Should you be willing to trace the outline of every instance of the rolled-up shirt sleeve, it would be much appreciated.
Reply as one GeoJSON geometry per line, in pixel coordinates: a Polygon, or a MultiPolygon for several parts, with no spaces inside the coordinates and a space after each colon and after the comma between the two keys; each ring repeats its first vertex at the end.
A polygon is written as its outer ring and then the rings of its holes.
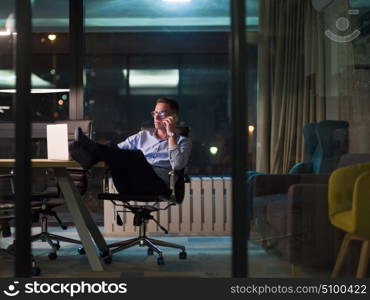
{"type": "Polygon", "coordinates": [[[130,136],[126,139],[117,145],[118,148],[128,150],[135,150],[137,149],[138,141],[141,132],[138,132],[140,133],[130,136]]]}
{"type": "Polygon", "coordinates": [[[191,140],[187,138],[182,137],[178,142],[178,143],[179,144],[174,147],[168,149],[169,153],[169,158],[172,169],[179,170],[180,170],[186,167],[188,163],[191,151],[192,145],[191,140]]]}

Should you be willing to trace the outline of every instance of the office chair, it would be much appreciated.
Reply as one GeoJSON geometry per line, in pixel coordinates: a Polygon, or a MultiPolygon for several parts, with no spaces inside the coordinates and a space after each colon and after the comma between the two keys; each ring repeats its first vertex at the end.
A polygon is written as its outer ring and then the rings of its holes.
{"type": "MultiPolygon", "coordinates": [[[[1,184],[1,188],[2,192],[0,196],[0,232],[2,233],[2,237],[6,238],[11,236],[11,232],[10,223],[15,217],[14,212],[15,208],[14,199],[14,193],[10,192],[4,194],[3,184],[1,184]]],[[[32,267],[31,265],[31,276],[39,276],[41,272],[40,268],[38,267],[36,262],[33,256],[31,258],[32,267]]],[[[15,249],[13,245],[11,245],[6,249],[0,248],[0,253],[10,256],[14,259],[15,253],[15,249]]],[[[9,176],[9,174],[0,174],[0,180],[2,183],[4,179],[8,180],[12,180],[12,176],[9,176]]],[[[34,207],[32,205],[32,210],[34,207]]]]}
{"type": "Polygon", "coordinates": [[[351,241],[356,240],[362,241],[362,246],[357,271],[356,277],[361,278],[366,277],[370,256],[370,221],[369,217],[370,213],[369,190],[370,182],[370,163],[362,163],[338,169],[331,174],[329,181],[329,190],[328,194],[329,206],[329,215],[332,225],[346,232],[340,248],[332,274],[333,278],[337,277],[341,269],[351,241]]]}
{"type": "MultiPolygon", "coordinates": [[[[135,196],[107,193],[98,194],[98,199],[105,200],[110,200],[114,206],[122,207],[122,210],[115,210],[116,214],[117,225],[122,225],[123,223],[119,213],[124,212],[130,212],[134,214],[133,225],[139,227],[139,236],[128,240],[112,243],[107,246],[114,249],[110,250],[112,254],[129,248],[138,245],[141,247],[148,246],[147,255],[153,255],[154,251],[159,255],[157,259],[158,265],[162,265],[165,263],[161,249],[158,246],[180,249],[179,258],[182,259],[187,259],[187,254],[184,246],[155,239],[148,237],[146,233],[147,227],[147,223],[152,220],[168,235],[168,231],[155,218],[152,214],[161,210],[168,210],[171,206],[182,203],[184,196],[184,190],[185,182],[190,181],[184,170],[178,171],[172,170],[169,172],[170,180],[170,188],[172,192],[168,198],[156,195],[135,195],[135,196]],[[159,203],[165,203],[165,207],[161,208],[159,203]],[[179,176],[175,184],[175,175],[179,176]],[[143,201],[143,205],[139,203],[143,201]],[[152,202],[155,204],[148,204],[152,202]]],[[[189,127],[180,127],[175,130],[177,134],[187,137],[189,136],[189,127]]]]}
{"type": "MultiPolygon", "coordinates": [[[[41,215],[41,233],[31,237],[32,242],[37,240],[46,241],[51,246],[52,250],[48,255],[49,259],[53,260],[57,258],[57,252],[60,248],[59,241],[82,245],[81,241],[53,234],[48,232],[48,216],[53,216],[59,225],[65,231],[67,227],[61,220],[55,210],[58,207],[64,205],[63,196],[60,191],[54,176],[51,174],[48,181],[48,187],[44,192],[32,195],[33,201],[38,201],[41,205],[39,210],[34,214],[35,220],[39,218],[36,214],[41,215]]],[[[87,176],[88,175],[87,171],[81,168],[67,168],[68,173],[81,195],[84,195],[87,190],[88,181],[87,176]]],[[[92,122],[89,120],[75,120],[71,121],[67,120],[68,121],[57,121],[56,123],[68,124],[68,140],[73,140],[74,136],[75,128],[80,127],[87,136],[92,137],[92,122]]],[[[80,254],[85,254],[85,250],[81,247],[77,249],[80,254]]]]}
{"type": "MultiPolygon", "coordinates": [[[[54,217],[58,224],[63,230],[67,230],[67,225],[63,224],[55,209],[64,205],[63,196],[61,193],[54,176],[51,170],[47,170],[45,174],[47,178],[47,188],[41,192],[32,192],[32,201],[34,206],[32,217],[33,215],[33,222],[40,222],[41,226],[41,233],[31,236],[31,240],[32,242],[40,240],[40,241],[48,243],[53,250],[48,254],[49,260],[55,260],[57,257],[57,252],[60,248],[60,242],[66,242],[80,245],[81,241],[50,233],[48,230],[48,216],[54,217]]],[[[69,175],[79,191],[81,195],[84,195],[87,189],[88,180],[87,177],[87,171],[81,168],[67,168],[69,175]]],[[[92,133],[92,122],[89,120],[78,120],[76,121],[59,121],[56,123],[64,123],[68,124],[68,139],[73,141],[75,128],[81,127],[85,134],[91,137],[92,133]]],[[[85,254],[85,250],[81,247],[77,249],[80,254],[85,254]]],[[[11,173],[14,177],[14,172],[11,173]]],[[[46,130],[46,123],[45,125],[45,132],[46,130]]]]}

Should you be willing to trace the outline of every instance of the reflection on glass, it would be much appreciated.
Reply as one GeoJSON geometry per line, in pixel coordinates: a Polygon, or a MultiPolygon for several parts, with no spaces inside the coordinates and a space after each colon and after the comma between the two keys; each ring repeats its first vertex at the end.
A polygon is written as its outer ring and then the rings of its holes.
{"type": "MultiPolygon", "coordinates": [[[[336,276],[354,277],[359,275],[368,277],[370,273],[358,268],[361,244],[352,243],[338,274],[339,265],[334,269],[343,235],[339,228],[346,231],[355,219],[350,217],[354,212],[349,182],[354,183],[357,175],[365,176],[360,170],[367,170],[370,159],[370,145],[368,137],[370,133],[370,58],[369,54],[370,10],[370,1],[355,0],[349,1],[290,1],[260,0],[260,22],[258,99],[255,120],[249,127],[249,134],[257,134],[257,164],[248,175],[248,203],[250,203],[252,216],[249,251],[251,276],[264,277],[328,277],[332,274],[336,276]],[[341,210],[332,211],[338,198],[350,200],[341,210]],[[347,227],[340,225],[337,221],[343,222],[342,216],[346,216],[347,227]],[[346,171],[355,169],[360,172],[349,176],[346,171]],[[340,174],[346,174],[342,179],[340,174]]],[[[369,194],[367,189],[363,195],[363,200],[369,194]]]]}

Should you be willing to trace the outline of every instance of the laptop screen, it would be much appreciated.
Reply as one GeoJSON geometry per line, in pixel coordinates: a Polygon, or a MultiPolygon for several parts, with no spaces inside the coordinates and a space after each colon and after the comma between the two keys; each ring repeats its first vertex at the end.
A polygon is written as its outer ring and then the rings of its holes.
{"type": "Polygon", "coordinates": [[[68,124],[54,124],[46,126],[47,136],[47,155],[48,159],[61,160],[69,160],[68,141],[68,124]]]}

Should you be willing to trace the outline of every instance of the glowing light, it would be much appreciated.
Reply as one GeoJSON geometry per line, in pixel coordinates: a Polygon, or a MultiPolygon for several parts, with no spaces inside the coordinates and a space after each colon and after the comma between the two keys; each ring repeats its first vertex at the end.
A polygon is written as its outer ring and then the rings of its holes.
{"type": "MultiPolygon", "coordinates": [[[[56,93],[69,92],[69,89],[63,89],[49,88],[46,88],[42,89],[31,89],[31,93],[34,94],[39,94],[56,93]]],[[[0,93],[16,93],[16,90],[14,89],[0,89],[0,93]]]]}
{"type": "Polygon", "coordinates": [[[214,146],[213,146],[209,148],[209,150],[212,155],[216,155],[218,151],[218,148],[214,146]]]}
{"type": "Polygon", "coordinates": [[[10,36],[11,34],[11,32],[7,30],[5,31],[0,31],[0,36],[10,36]]]}
{"type": "Polygon", "coordinates": [[[57,36],[54,34],[50,34],[49,33],[48,38],[50,41],[54,41],[55,40],[57,36]]]}
{"type": "Polygon", "coordinates": [[[58,100],[58,105],[62,106],[64,103],[65,102],[61,99],[58,100]]]}
{"type": "Polygon", "coordinates": [[[254,130],[255,129],[253,125],[249,125],[248,128],[248,132],[251,134],[253,134],[254,130]]]}
{"type": "Polygon", "coordinates": [[[162,0],[163,2],[176,3],[188,3],[192,1],[190,0],[162,0]]]}
{"type": "MultiPolygon", "coordinates": [[[[130,71],[129,80],[129,86],[132,88],[174,88],[178,86],[179,80],[179,69],[161,69],[145,70],[135,69],[130,71]]],[[[125,70],[122,70],[124,77],[125,75],[125,70]]]]}

